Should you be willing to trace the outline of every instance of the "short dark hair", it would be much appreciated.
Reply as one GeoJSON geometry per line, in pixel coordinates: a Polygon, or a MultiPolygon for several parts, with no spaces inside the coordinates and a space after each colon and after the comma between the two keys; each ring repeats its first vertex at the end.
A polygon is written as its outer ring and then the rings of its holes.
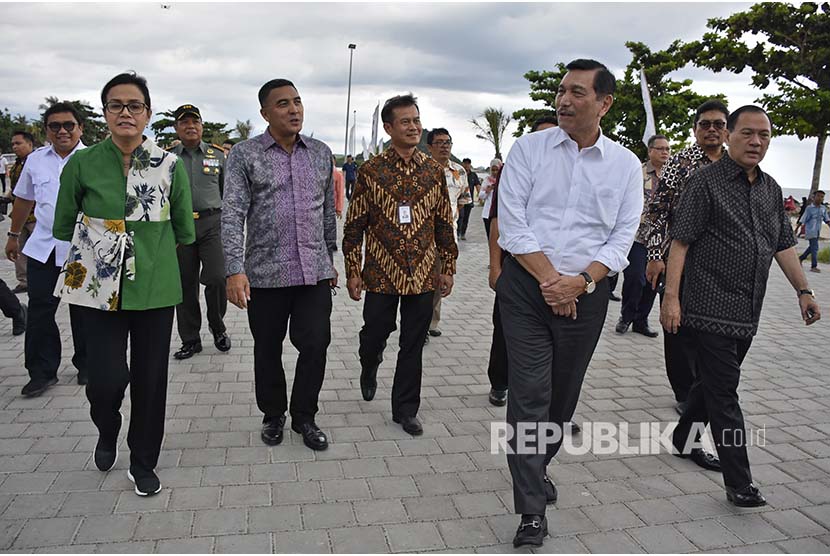
{"type": "Polygon", "coordinates": [[[823,195],[826,193],[822,190],[816,190],[814,193],[814,195],[819,195],[819,194],[823,195]]]}
{"type": "Polygon", "coordinates": [[[12,137],[19,135],[23,137],[23,139],[32,145],[35,143],[33,135],[29,132],[24,130],[16,130],[12,132],[12,137]]]}
{"type": "Polygon", "coordinates": [[[79,112],[74,105],[65,101],[55,103],[44,112],[43,119],[44,126],[48,123],[49,116],[59,113],[71,113],[74,118],[79,125],[83,125],[83,120],[79,112]]]}
{"type": "Polygon", "coordinates": [[[258,98],[261,106],[264,106],[266,100],[273,89],[290,86],[296,88],[296,86],[289,80],[281,78],[273,79],[265,83],[260,89],[258,93],[258,98]]]}
{"type": "Polygon", "coordinates": [[[772,124],[771,119],[766,111],[762,108],[756,105],[745,105],[740,107],[730,114],[727,119],[727,128],[730,132],[734,131],[739,117],[744,113],[760,113],[765,115],[770,123],[770,128],[772,128],[772,124]]]}
{"type": "Polygon", "coordinates": [[[391,98],[386,101],[381,112],[381,118],[382,122],[392,124],[394,121],[394,109],[414,106],[419,110],[416,97],[412,95],[412,92],[405,95],[399,95],[391,98]]]}
{"type": "Polygon", "coordinates": [[[470,158],[464,158],[463,160],[462,158],[462,163],[470,163],[472,162],[470,158]]]}
{"type": "Polygon", "coordinates": [[[668,142],[668,138],[665,135],[661,134],[655,134],[650,137],[647,141],[647,145],[648,149],[653,148],[655,142],[660,139],[665,140],[668,142]]]}
{"type": "Polygon", "coordinates": [[[432,145],[435,136],[446,135],[452,139],[450,134],[447,129],[443,128],[435,128],[428,132],[427,139],[427,144],[432,145]]]}
{"type": "Polygon", "coordinates": [[[592,59],[576,59],[566,65],[566,70],[582,70],[586,71],[597,70],[595,74],[593,85],[597,97],[614,94],[616,90],[616,80],[614,76],[604,64],[592,59]]]}
{"type": "Polygon", "coordinates": [[[536,132],[539,127],[544,124],[549,124],[558,125],[558,119],[554,116],[543,116],[534,121],[530,129],[530,133],[536,132]]]}
{"type": "Polygon", "coordinates": [[[697,108],[694,118],[693,125],[695,128],[701,116],[704,112],[711,111],[721,111],[728,120],[730,114],[728,108],[722,101],[715,99],[711,99],[706,101],[697,108]]]}
{"type": "Polygon", "coordinates": [[[151,107],[151,101],[146,79],[138,75],[133,71],[117,74],[116,76],[106,83],[101,92],[101,98],[102,106],[106,104],[106,96],[111,89],[116,86],[126,84],[135,85],[141,91],[148,109],[151,107]]]}
{"type": "Polygon", "coordinates": [[[353,157],[352,155],[348,155],[346,156],[347,160],[349,158],[353,158],[353,157]]]}

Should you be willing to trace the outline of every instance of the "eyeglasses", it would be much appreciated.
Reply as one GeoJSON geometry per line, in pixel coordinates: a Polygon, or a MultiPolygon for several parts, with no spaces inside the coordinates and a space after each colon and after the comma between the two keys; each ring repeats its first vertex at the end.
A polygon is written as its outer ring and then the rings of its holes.
{"type": "Polygon", "coordinates": [[[451,146],[453,141],[449,140],[447,141],[435,141],[431,144],[436,147],[451,146]]]}
{"type": "Polygon", "coordinates": [[[726,122],[722,120],[708,121],[710,120],[699,120],[697,124],[701,129],[707,130],[714,126],[715,129],[720,130],[724,129],[726,126],[726,122]]]}
{"type": "Polygon", "coordinates": [[[117,115],[122,113],[125,107],[130,114],[136,115],[141,113],[148,107],[145,103],[139,102],[131,102],[126,104],[116,101],[109,101],[104,106],[105,110],[110,113],[117,115]]]}
{"type": "Polygon", "coordinates": [[[72,132],[75,128],[77,124],[74,122],[51,122],[46,126],[51,132],[58,133],[62,128],[68,132],[72,132]]]}

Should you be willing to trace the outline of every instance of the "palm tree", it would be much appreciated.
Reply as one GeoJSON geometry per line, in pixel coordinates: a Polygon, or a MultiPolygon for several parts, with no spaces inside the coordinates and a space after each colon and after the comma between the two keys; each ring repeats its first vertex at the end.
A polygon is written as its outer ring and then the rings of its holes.
{"type": "Polygon", "coordinates": [[[253,125],[249,119],[244,122],[237,120],[234,130],[240,140],[245,140],[249,139],[251,134],[253,130],[253,125]]]}
{"type": "Polygon", "coordinates": [[[478,116],[484,120],[481,122],[474,118],[469,121],[478,131],[476,137],[490,142],[495,147],[495,158],[502,159],[501,148],[502,141],[506,129],[512,121],[512,117],[499,108],[488,107],[478,116]]]}

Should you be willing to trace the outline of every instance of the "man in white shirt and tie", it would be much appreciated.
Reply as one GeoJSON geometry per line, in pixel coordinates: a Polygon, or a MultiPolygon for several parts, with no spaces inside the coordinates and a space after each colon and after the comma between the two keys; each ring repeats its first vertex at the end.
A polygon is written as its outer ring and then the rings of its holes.
{"type": "Polygon", "coordinates": [[[599,61],[579,59],[570,63],[556,94],[558,127],[520,137],[510,151],[499,185],[499,245],[509,253],[496,286],[507,346],[509,382],[507,414],[509,441],[508,462],[513,481],[515,511],[523,516],[513,546],[541,545],[548,530],[544,507],[558,498],[555,487],[545,470],[561,445],[563,423],[569,420],[577,404],[584,376],[600,335],[608,306],[608,274],[624,270],[643,206],[641,163],[632,152],[602,135],[599,123],[612,105],[616,84],[614,76],[599,61]],[[516,451],[518,434],[523,434],[531,450],[516,451]],[[538,425],[551,426],[552,438],[543,432],[537,439],[538,425]]]}
{"type": "MultiPolygon", "coordinates": [[[[72,155],[86,146],[80,141],[83,130],[81,117],[72,104],[60,102],[49,107],[44,114],[44,124],[49,145],[42,147],[29,155],[14,191],[16,197],[5,252],[10,261],[16,260],[20,252],[18,238],[34,203],[36,225],[22,252],[28,257],[27,266],[29,304],[25,343],[25,364],[31,380],[21,389],[24,397],[37,397],[57,382],[57,373],[61,358],[61,337],[55,318],[59,300],[53,293],[69,250],[69,242],[56,240],[52,233],[52,228],[61,172],[72,155]]],[[[86,384],[86,350],[81,328],[74,312],[75,305],[70,305],[70,319],[75,350],[72,361],[78,370],[78,384],[86,384]]]]}

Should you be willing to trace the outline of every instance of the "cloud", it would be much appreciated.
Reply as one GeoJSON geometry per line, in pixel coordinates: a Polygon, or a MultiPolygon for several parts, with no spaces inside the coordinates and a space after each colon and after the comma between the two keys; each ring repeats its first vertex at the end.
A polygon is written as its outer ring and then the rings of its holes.
{"type": "MultiPolygon", "coordinates": [[[[392,3],[174,3],[164,10],[157,3],[63,4],[6,3],[0,28],[5,54],[0,60],[0,106],[34,117],[45,96],[85,100],[98,107],[101,86],[116,73],[132,68],[148,79],[155,111],[169,110],[187,101],[199,106],[207,120],[228,122],[250,119],[260,133],[264,128],[256,96],[261,83],[278,76],[294,80],[306,105],[305,129],[341,152],[344,138],[349,54],[346,44],[355,43],[351,108],[357,110],[358,136],[370,136],[371,115],[378,101],[409,90],[419,96],[425,125],[449,127],[453,135],[455,153],[485,163],[494,154],[488,144],[476,138],[468,120],[489,105],[509,110],[533,106],[523,74],[532,69],[547,69],[580,56],[600,59],[619,75],[631,57],[623,43],[640,40],[654,49],[664,48],[675,39],[691,40],[703,34],[707,19],[746,9],[750,3],[392,3]]],[[[705,93],[721,90],[732,97],[751,100],[760,95],[746,77],[688,67],[676,76],[695,78],[695,88],[705,93]]],[[[788,155],[800,161],[795,168],[787,167],[786,179],[798,184],[809,180],[815,141],[787,146],[788,155]]]]}

